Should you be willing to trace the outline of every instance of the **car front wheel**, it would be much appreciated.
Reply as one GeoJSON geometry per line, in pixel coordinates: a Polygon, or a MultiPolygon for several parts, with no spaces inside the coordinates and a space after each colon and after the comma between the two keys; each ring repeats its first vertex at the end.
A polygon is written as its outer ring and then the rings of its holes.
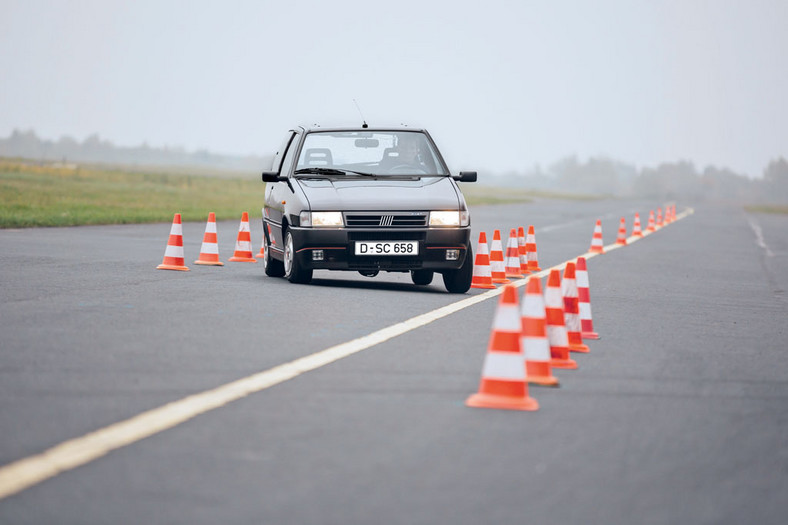
{"type": "Polygon", "coordinates": [[[471,285],[473,270],[473,254],[469,244],[464,263],[458,270],[450,270],[443,272],[443,277],[444,285],[450,293],[464,293],[468,291],[471,285]]]}
{"type": "Polygon", "coordinates": [[[285,275],[283,262],[277,260],[272,257],[270,248],[266,239],[264,237],[263,242],[263,249],[264,253],[263,260],[263,266],[265,274],[271,277],[281,277],[285,275]]]}
{"type": "Polygon", "coordinates": [[[284,277],[293,283],[310,283],[313,273],[311,269],[303,268],[299,263],[295,255],[294,245],[291,232],[287,231],[285,238],[284,263],[284,277]]]}

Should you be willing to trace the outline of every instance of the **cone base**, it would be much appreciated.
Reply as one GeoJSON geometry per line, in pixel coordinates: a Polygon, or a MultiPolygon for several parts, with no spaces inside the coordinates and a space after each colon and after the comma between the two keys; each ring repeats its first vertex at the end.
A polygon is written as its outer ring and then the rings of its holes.
{"type": "Polygon", "coordinates": [[[578,365],[576,361],[566,358],[568,359],[551,359],[550,364],[551,368],[568,369],[578,369],[578,365]]]}
{"type": "Polygon", "coordinates": [[[188,267],[184,266],[180,266],[172,265],[161,264],[155,269],[164,270],[189,271],[190,271],[188,267]]]}
{"type": "Polygon", "coordinates": [[[640,233],[633,233],[632,236],[635,237],[643,237],[643,233],[642,232],[640,233]]]}
{"type": "Polygon", "coordinates": [[[627,242],[625,241],[616,241],[616,244],[619,245],[627,245],[627,242]]]}
{"type": "Polygon", "coordinates": [[[600,337],[598,333],[594,332],[582,332],[580,336],[584,339],[589,339],[596,340],[600,339],[600,337]]]}
{"type": "Polygon", "coordinates": [[[262,258],[266,256],[262,253],[259,253],[255,255],[255,258],[262,258]]]}
{"type": "Polygon", "coordinates": [[[605,249],[592,247],[588,251],[588,253],[592,253],[605,254],[604,250],[605,249]]]}
{"type": "Polygon", "coordinates": [[[540,266],[536,266],[534,267],[529,267],[529,270],[532,272],[537,272],[542,271],[542,268],[538,267],[540,266]]]}
{"type": "Polygon", "coordinates": [[[507,271],[506,276],[508,278],[513,278],[520,279],[525,277],[523,274],[519,273],[508,273],[507,271]]]}
{"type": "Polygon", "coordinates": [[[224,266],[224,263],[220,261],[212,262],[214,261],[205,261],[197,260],[193,262],[195,263],[194,264],[202,265],[223,266],[224,266]]]}
{"type": "Polygon", "coordinates": [[[251,257],[236,257],[234,256],[227,260],[230,262],[247,262],[256,263],[258,262],[255,258],[251,257]]]}
{"type": "Polygon", "coordinates": [[[499,396],[490,394],[478,393],[470,396],[466,401],[465,405],[470,407],[479,408],[486,408],[529,411],[535,411],[539,409],[538,403],[534,398],[528,397],[523,398],[519,397],[515,397],[499,396]]]}
{"type": "Polygon", "coordinates": [[[588,346],[584,344],[570,344],[569,347],[570,352],[586,353],[590,353],[590,350],[588,346]]]}
{"type": "Polygon", "coordinates": [[[531,273],[531,272],[529,269],[521,267],[520,269],[520,273],[524,274],[522,275],[527,275],[531,273]]]}
{"type": "Polygon", "coordinates": [[[496,287],[492,284],[471,284],[471,288],[484,289],[495,289],[496,287]]]}
{"type": "Polygon", "coordinates": [[[526,381],[530,384],[541,386],[558,387],[560,386],[558,378],[554,376],[527,376],[526,381]]]}
{"type": "Polygon", "coordinates": [[[493,283],[502,284],[506,284],[512,282],[508,279],[495,279],[495,277],[492,281],[493,283]]]}

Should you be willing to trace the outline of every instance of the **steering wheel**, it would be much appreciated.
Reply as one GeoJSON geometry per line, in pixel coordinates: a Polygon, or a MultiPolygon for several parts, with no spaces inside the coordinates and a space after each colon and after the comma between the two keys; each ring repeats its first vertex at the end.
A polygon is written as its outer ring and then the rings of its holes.
{"type": "Polygon", "coordinates": [[[408,164],[401,164],[391,167],[388,171],[392,174],[410,174],[414,173],[421,174],[427,174],[428,172],[421,167],[415,166],[408,164]]]}

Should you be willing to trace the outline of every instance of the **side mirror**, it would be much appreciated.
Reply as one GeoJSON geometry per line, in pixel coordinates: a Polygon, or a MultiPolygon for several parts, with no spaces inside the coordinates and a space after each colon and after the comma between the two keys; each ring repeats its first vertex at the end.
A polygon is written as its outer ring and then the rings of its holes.
{"type": "Polygon", "coordinates": [[[453,176],[453,179],[460,182],[477,182],[477,172],[473,171],[468,172],[460,172],[458,176],[453,176]]]}
{"type": "Polygon", "coordinates": [[[262,182],[278,182],[287,180],[287,176],[281,176],[276,172],[271,172],[264,171],[262,174],[262,182]]]}

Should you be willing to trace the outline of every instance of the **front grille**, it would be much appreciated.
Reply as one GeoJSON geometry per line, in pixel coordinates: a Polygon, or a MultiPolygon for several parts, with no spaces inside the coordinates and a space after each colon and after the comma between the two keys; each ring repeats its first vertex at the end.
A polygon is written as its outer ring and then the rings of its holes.
{"type": "Polygon", "coordinates": [[[396,241],[407,240],[426,241],[426,233],[418,231],[400,231],[352,231],[347,233],[348,237],[348,241],[396,241]]]}
{"type": "Polygon", "coordinates": [[[346,226],[350,228],[357,227],[361,228],[390,227],[406,228],[411,227],[425,227],[427,224],[427,212],[398,213],[379,213],[371,212],[369,213],[346,213],[345,218],[346,226]]]}

